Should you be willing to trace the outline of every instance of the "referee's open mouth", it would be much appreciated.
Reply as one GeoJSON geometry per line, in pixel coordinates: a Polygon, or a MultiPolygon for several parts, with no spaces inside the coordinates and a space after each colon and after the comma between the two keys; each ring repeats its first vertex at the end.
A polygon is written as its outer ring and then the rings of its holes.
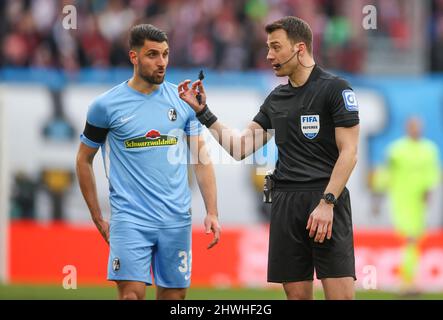
{"type": "Polygon", "coordinates": [[[275,70],[279,70],[281,68],[280,64],[276,63],[277,64],[272,64],[272,69],[275,70]]]}

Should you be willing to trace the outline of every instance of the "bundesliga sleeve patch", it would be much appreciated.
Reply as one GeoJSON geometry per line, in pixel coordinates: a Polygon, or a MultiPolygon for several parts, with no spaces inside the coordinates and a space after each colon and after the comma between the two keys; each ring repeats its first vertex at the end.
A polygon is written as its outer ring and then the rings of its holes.
{"type": "Polygon", "coordinates": [[[358,111],[358,105],[357,100],[355,94],[352,90],[343,90],[342,94],[344,101],[346,110],[351,111],[358,111]]]}

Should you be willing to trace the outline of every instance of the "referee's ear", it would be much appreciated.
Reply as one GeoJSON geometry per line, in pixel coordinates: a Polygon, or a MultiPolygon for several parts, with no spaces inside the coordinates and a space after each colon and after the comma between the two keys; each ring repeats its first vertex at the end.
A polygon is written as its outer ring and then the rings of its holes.
{"type": "Polygon", "coordinates": [[[299,42],[298,45],[299,45],[298,48],[294,49],[299,52],[298,53],[298,54],[302,54],[303,55],[306,51],[307,47],[305,43],[303,42],[299,42]]]}

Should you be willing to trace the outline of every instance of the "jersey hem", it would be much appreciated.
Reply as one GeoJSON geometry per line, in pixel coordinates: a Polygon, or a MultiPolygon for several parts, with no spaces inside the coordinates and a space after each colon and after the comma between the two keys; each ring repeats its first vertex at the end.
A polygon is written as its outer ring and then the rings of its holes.
{"type": "Polygon", "coordinates": [[[111,223],[125,222],[128,223],[134,224],[140,226],[157,229],[167,229],[178,228],[187,227],[191,225],[192,225],[192,221],[188,222],[171,225],[159,225],[148,223],[142,223],[127,219],[120,219],[116,220],[111,218],[111,223]]]}

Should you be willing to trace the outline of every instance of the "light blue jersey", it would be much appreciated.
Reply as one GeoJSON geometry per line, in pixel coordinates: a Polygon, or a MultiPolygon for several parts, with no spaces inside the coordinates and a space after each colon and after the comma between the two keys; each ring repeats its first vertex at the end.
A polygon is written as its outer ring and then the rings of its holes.
{"type": "Polygon", "coordinates": [[[163,82],[158,89],[148,95],[140,93],[128,86],[128,80],[95,98],[88,111],[87,121],[90,125],[109,130],[105,143],[99,144],[89,139],[83,133],[80,140],[90,147],[97,148],[101,147],[107,176],[109,181],[111,212],[111,222],[129,222],[153,228],[172,228],[191,225],[190,207],[191,203],[191,193],[188,185],[187,164],[188,150],[186,140],[186,135],[200,135],[202,127],[196,118],[193,110],[179,98],[176,86],[168,82],[163,82]]]}

